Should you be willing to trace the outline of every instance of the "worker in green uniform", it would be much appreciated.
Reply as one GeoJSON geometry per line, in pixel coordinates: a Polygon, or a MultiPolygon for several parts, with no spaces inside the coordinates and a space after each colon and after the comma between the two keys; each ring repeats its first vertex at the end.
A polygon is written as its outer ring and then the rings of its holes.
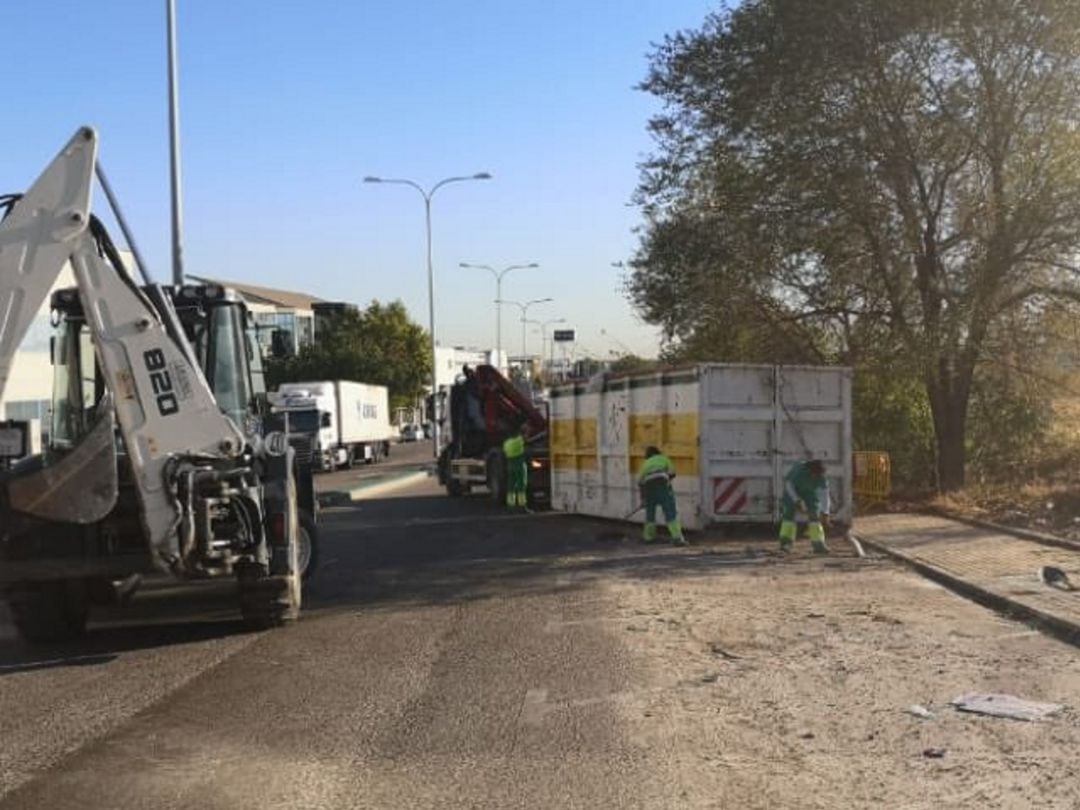
{"type": "Polygon", "coordinates": [[[654,446],[648,446],[645,452],[645,460],[638,479],[639,490],[645,505],[645,523],[643,531],[643,542],[648,543],[654,542],[657,536],[656,513],[658,508],[663,510],[669,534],[676,545],[683,546],[687,544],[677,514],[675,495],[671,482],[675,475],[675,469],[670,459],[654,446]]]}
{"type": "Polygon", "coordinates": [[[791,550],[797,535],[796,514],[800,504],[804,507],[809,520],[808,533],[814,553],[827,553],[829,549],[825,542],[824,522],[828,520],[828,485],[823,462],[819,460],[808,460],[795,463],[785,477],[784,491],[782,501],[782,521],[780,531],[780,544],[783,551],[791,550]]]}
{"type": "Polygon", "coordinates": [[[503,451],[506,463],[507,491],[506,502],[508,507],[527,508],[527,466],[525,452],[526,445],[521,424],[514,427],[512,434],[503,443],[503,451]]]}

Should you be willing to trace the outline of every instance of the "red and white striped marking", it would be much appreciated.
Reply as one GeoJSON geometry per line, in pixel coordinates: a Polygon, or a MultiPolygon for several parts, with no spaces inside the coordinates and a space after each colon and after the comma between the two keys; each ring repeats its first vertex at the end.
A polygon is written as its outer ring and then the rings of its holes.
{"type": "Polygon", "coordinates": [[[746,489],[746,480],[742,478],[718,478],[713,480],[713,494],[714,514],[741,514],[748,503],[748,497],[746,489]]]}

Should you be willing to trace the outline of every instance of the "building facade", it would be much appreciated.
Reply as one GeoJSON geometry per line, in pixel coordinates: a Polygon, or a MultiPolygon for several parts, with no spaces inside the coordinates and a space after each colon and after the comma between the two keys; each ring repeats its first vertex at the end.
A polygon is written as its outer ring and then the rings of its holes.
{"type": "Polygon", "coordinates": [[[435,352],[436,372],[436,384],[440,391],[448,389],[462,373],[462,368],[466,365],[473,367],[480,365],[493,365],[504,371],[507,367],[507,356],[504,351],[501,356],[493,349],[480,349],[460,346],[452,347],[436,346],[435,352]]]}

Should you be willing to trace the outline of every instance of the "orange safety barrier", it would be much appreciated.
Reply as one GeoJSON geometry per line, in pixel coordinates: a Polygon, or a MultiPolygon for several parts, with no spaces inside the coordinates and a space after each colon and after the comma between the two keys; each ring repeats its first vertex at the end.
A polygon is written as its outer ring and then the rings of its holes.
{"type": "Polygon", "coordinates": [[[852,491],[858,505],[862,507],[885,503],[891,494],[891,461],[888,453],[877,451],[856,451],[853,455],[853,467],[854,471],[852,491]]]}

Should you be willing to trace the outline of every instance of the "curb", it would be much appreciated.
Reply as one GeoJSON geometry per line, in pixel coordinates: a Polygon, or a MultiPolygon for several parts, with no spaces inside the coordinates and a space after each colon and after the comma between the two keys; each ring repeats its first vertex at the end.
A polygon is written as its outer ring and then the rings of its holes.
{"type": "Polygon", "coordinates": [[[1047,533],[1018,527],[1011,527],[975,518],[955,514],[947,510],[935,507],[931,507],[923,510],[928,514],[960,522],[979,528],[1000,532],[1038,543],[1067,549],[1080,552],[1080,542],[1071,540],[1047,533]]]}
{"type": "Polygon", "coordinates": [[[425,469],[405,472],[375,479],[370,483],[358,486],[348,490],[333,490],[317,493],[317,499],[321,507],[337,506],[373,497],[426,479],[430,477],[430,472],[425,469]]]}
{"type": "Polygon", "coordinates": [[[1080,647],[1080,624],[1004,596],[963,579],[945,570],[865,537],[856,537],[853,533],[854,538],[867,547],[907,565],[925,577],[938,583],[961,596],[1013,619],[1021,619],[1030,623],[1049,635],[1074,646],[1080,647]]]}

